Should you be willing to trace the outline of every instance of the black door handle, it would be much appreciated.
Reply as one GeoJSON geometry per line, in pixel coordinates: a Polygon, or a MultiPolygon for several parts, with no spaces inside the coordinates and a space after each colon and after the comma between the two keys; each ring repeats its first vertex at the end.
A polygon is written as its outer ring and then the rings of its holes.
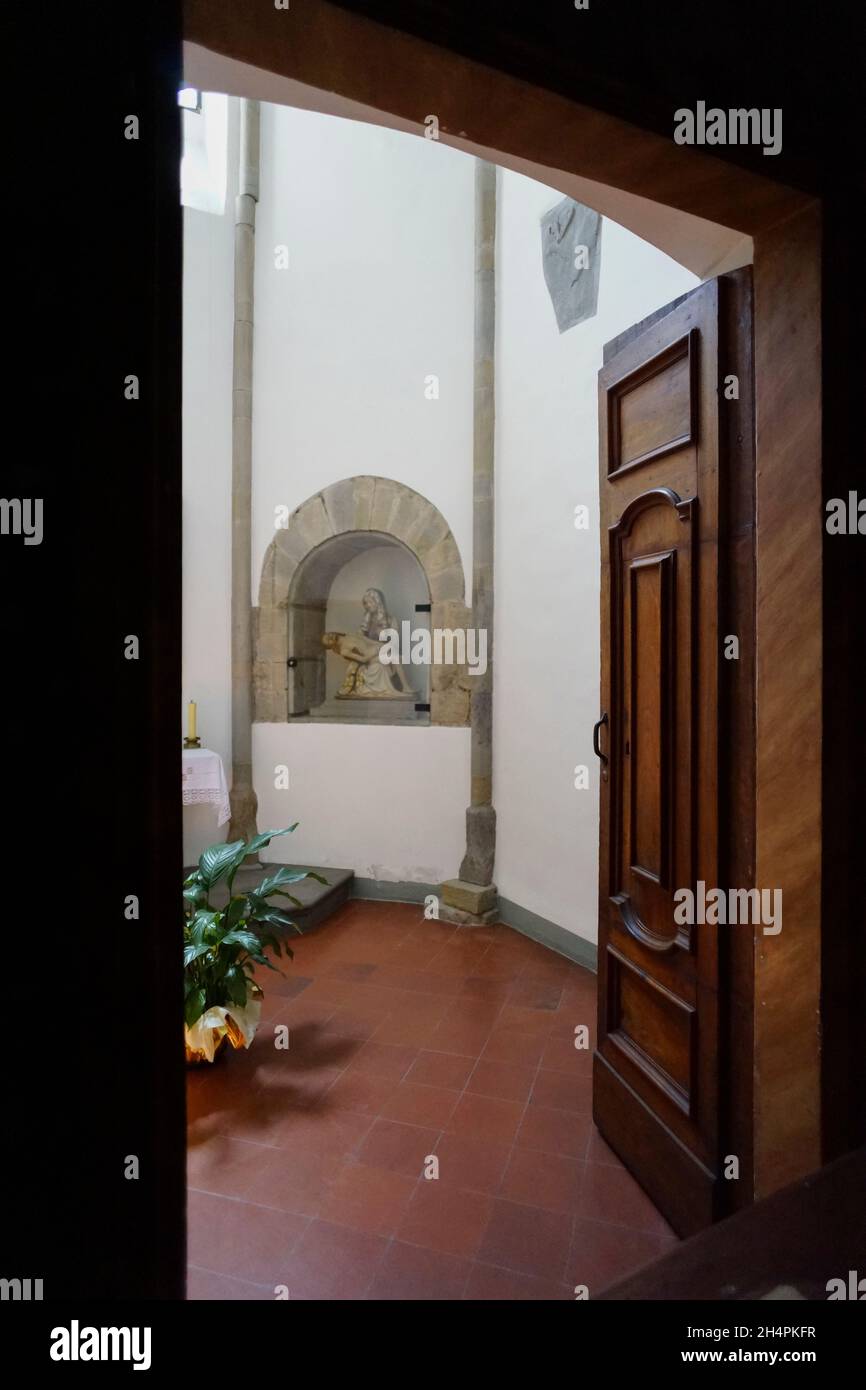
{"type": "Polygon", "coordinates": [[[599,735],[601,727],[608,725],[608,715],[605,711],[594,725],[592,738],[593,746],[593,750],[595,754],[603,764],[607,764],[608,760],[607,756],[601,751],[599,744],[599,735]]]}

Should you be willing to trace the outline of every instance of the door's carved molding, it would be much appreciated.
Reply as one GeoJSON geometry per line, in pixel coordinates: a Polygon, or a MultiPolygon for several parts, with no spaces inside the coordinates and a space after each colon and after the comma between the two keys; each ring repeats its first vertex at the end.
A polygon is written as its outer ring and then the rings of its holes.
{"type": "MultiPolygon", "coordinates": [[[[686,547],[693,558],[696,538],[697,497],[683,498],[670,487],[655,487],[638,494],[624,509],[618,521],[608,528],[610,565],[611,679],[611,770],[610,901],[624,927],[638,941],[655,952],[669,952],[675,945],[690,951],[694,942],[690,926],[671,923],[671,933],[660,933],[644,920],[624,882],[626,870],[666,893],[672,892],[674,873],[684,867],[673,863],[675,836],[675,760],[678,732],[676,711],[678,592],[680,582],[676,547],[669,545],[629,556],[625,550],[639,519],[656,507],[670,508],[689,529],[686,547]],[[660,766],[658,864],[641,863],[636,850],[635,813],[637,793],[632,779],[629,784],[628,805],[623,806],[624,760],[628,755],[631,780],[638,766],[636,722],[632,719],[631,747],[625,751],[624,725],[626,708],[633,716],[638,697],[636,686],[638,632],[635,585],[637,572],[653,565],[659,570],[659,626],[658,639],[660,687],[658,694],[660,766]],[[623,840],[623,813],[629,816],[630,863],[626,867],[623,840]],[[625,691],[625,641],[630,645],[629,690],[625,691]],[[625,631],[626,585],[629,599],[629,633],[625,631]]],[[[681,581],[690,587],[683,595],[691,616],[687,660],[693,670],[694,620],[694,563],[681,581]]],[[[693,711],[686,730],[687,746],[684,750],[691,762],[694,725],[693,711]]],[[[688,870],[691,877],[693,856],[690,852],[688,870]]],[[[694,806],[688,812],[694,823],[694,806]]]]}
{"type": "Polygon", "coordinates": [[[691,1118],[694,1111],[696,1092],[696,1032],[697,1012],[694,1006],[667,989],[614,947],[609,945],[606,954],[608,1028],[605,1043],[619,1052],[656,1088],[662,1091],[686,1117],[691,1118]],[[662,1036],[655,1054],[647,1048],[645,1039],[630,1032],[628,999],[629,995],[642,997],[651,1007],[662,1036]]]}
{"type": "Polygon", "coordinates": [[[618,378],[602,372],[606,395],[607,421],[607,475],[611,481],[639,467],[694,444],[698,433],[698,365],[699,331],[693,328],[632,371],[618,378]],[[635,395],[664,374],[668,374],[666,410],[646,418],[635,395]],[[628,419],[630,397],[635,420],[628,419]]]}
{"type": "Polygon", "coordinates": [[[628,538],[638,517],[650,508],[662,504],[668,504],[676,510],[681,521],[688,522],[693,521],[693,513],[697,505],[697,497],[682,499],[676,491],[667,487],[656,487],[641,493],[631,501],[621,514],[619,521],[608,527],[611,540],[628,538]]]}

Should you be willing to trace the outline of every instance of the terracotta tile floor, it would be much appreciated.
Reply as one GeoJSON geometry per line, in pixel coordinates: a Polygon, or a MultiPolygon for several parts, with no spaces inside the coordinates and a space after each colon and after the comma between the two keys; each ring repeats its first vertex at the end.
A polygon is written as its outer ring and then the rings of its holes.
{"type": "Polygon", "coordinates": [[[266,972],[262,1026],[251,1048],[189,1073],[189,1299],[272,1300],[279,1285],[295,1300],[573,1300],[575,1285],[587,1285],[591,1297],[666,1251],[677,1237],[601,1139],[591,1120],[591,1053],[574,1048],[575,1028],[585,1023],[594,1037],[595,977],[505,926],[467,930],[423,919],[419,906],[353,901],[315,932],[296,940],[285,978],[266,972]],[[289,1049],[277,1049],[275,1027],[289,1025],[289,1049]]]}

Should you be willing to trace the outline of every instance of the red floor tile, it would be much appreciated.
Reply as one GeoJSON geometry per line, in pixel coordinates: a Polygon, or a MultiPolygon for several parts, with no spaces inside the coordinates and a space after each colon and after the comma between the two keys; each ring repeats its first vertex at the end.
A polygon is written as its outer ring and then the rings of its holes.
{"type": "Polygon", "coordinates": [[[311,1217],[318,1216],[342,1165],[341,1158],[324,1157],[321,1153],[295,1153],[282,1149],[262,1149],[255,1174],[247,1188],[248,1200],[296,1214],[311,1217]]]}
{"type": "Polygon", "coordinates": [[[409,1047],[415,1049],[423,1049],[429,1041],[437,1025],[423,1019],[391,1014],[378,1025],[372,1040],[378,1043],[409,1047]]]}
{"type": "Polygon", "coordinates": [[[453,1090],[417,1084],[403,1080],[382,1107],[381,1115],[385,1118],[429,1128],[444,1129],[458,1102],[458,1095],[453,1090]]]}
{"type": "Polygon", "coordinates": [[[463,1021],[457,1017],[446,1018],[432,1031],[428,1040],[428,1049],[476,1057],[480,1054],[491,1034],[492,1024],[484,1022],[463,1021]]]}
{"type": "Polygon", "coordinates": [[[575,1296],[567,1285],[478,1262],[474,1262],[463,1297],[465,1301],[569,1301],[575,1296]]]}
{"type": "Polygon", "coordinates": [[[406,1081],[462,1091],[475,1065],[475,1059],[457,1054],[422,1050],[406,1075],[406,1081]]]}
{"type": "Polygon", "coordinates": [[[328,1034],[363,1041],[370,1039],[383,1022],[382,1013],[378,1010],[374,1012],[365,1012],[345,1006],[338,1009],[328,1022],[327,1029],[328,1034]]]}
{"type": "Polygon", "coordinates": [[[447,1127],[449,1132],[472,1136],[483,1141],[487,1140],[500,1143],[509,1143],[513,1142],[526,1107],[520,1103],[472,1094],[467,1091],[461,1096],[447,1127]]]}
{"type": "Polygon", "coordinates": [[[535,1075],[530,1104],[538,1104],[553,1108],[591,1114],[592,1108],[592,1084],[590,1075],[574,1073],[556,1072],[541,1067],[535,1075]]]}
{"type": "Polygon", "coordinates": [[[375,1122],[358,1150],[359,1161],[405,1174],[417,1179],[422,1176],[427,1158],[433,1153],[440,1131],[379,1118],[375,1122]]]}
{"type": "Polygon", "coordinates": [[[517,1065],[492,1061],[482,1058],[475,1067],[466,1085],[466,1091],[475,1094],[522,1103],[526,1102],[532,1089],[535,1075],[534,1069],[517,1065]]]}
{"type": "Polygon", "coordinates": [[[388,1247],[388,1241],[381,1236],[316,1219],[307,1229],[289,1259],[287,1283],[291,1300],[358,1300],[364,1297],[372,1282],[388,1247]]]}
{"type": "Polygon", "coordinates": [[[223,1135],[218,1135],[206,1145],[189,1150],[187,1167],[189,1188],[242,1199],[251,1199],[251,1194],[258,1182],[263,1164],[268,1162],[275,1151],[258,1144],[232,1139],[223,1135]]]}
{"type": "Polygon", "coordinates": [[[500,1199],[494,1199],[490,1221],[478,1251],[478,1258],[483,1262],[543,1278],[556,1283],[563,1280],[571,1244],[571,1220],[563,1220],[561,1214],[500,1199]]]}
{"type": "Polygon", "coordinates": [[[616,1154],[605,1142],[597,1128],[593,1126],[591,1133],[586,1157],[588,1162],[605,1163],[611,1164],[616,1167],[622,1167],[621,1161],[616,1154]]]}
{"type": "Polygon", "coordinates": [[[651,1234],[579,1217],[575,1219],[572,1246],[567,1265],[567,1281],[573,1286],[587,1286],[590,1298],[596,1297],[612,1284],[628,1276],[660,1256],[663,1251],[663,1244],[660,1238],[651,1234]]]}
{"type": "Polygon", "coordinates": [[[190,1263],[202,1269],[252,1283],[274,1286],[285,1282],[286,1261],[309,1224],[307,1218],[237,1200],[191,1191],[188,1198],[188,1258],[190,1263]]]}
{"type": "Polygon", "coordinates": [[[489,1002],[497,1002],[501,1005],[507,1000],[513,981],[480,976],[468,976],[463,982],[460,998],[469,997],[483,999],[489,1002]]]}
{"type": "Polygon", "coordinates": [[[323,973],[326,977],[339,979],[345,981],[364,981],[376,970],[376,964],[372,962],[337,962],[325,968],[323,973]]]}
{"type": "Polygon", "coordinates": [[[592,1295],[668,1249],[676,1237],[594,1128],[591,1118],[592,1055],[574,1047],[576,1026],[595,1027],[595,977],[504,926],[471,931],[424,919],[417,905],[354,901],[299,942],[284,977],[263,973],[263,1022],[252,1048],[188,1073],[190,1299],[268,1301],[285,1284],[292,1299],[530,1301],[574,1299],[574,1284],[588,1283],[592,1295]],[[274,1046],[281,1027],[288,1027],[289,1049],[274,1046]]]}
{"type": "Polygon", "coordinates": [[[386,1169],[373,1167],[356,1161],[345,1162],[329,1190],[321,1208],[322,1218],[334,1223],[384,1236],[393,1235],[406,1210],[417,1185],[417,1178],[386,1169]]]}
{"type": "Polygon", "coordinates": [[[422,1180],[418,1185],[397,1231],[397,1236],[401,1241],[456,1255],[471,1256],[476,1253],[490,1218],[493,1199],[482,1193],[456,1188],[438,1180],[422,1180]]]}
{"type": "Polygon", "coordinates": [[[481,1056],[487,1060],[536,1068],[541,1060],[548,1040],[544,1036],[520,1031],[505,1027],[497,1027],[491,1034],[485,1045],[481,1056]]]}
{"type": "Polygon", "coordinates": [[[349,1064],[349,1070],[362,1074],[376,1076],[395,1081],[402,1080],[417,1057],[418,1049],[410,1047],[370,1042],[366,1042],[353,1057],[349,1064]]]}
{"type": "Polygon", "coordinates": [[[546,1041],[541,1058],[541,1065],[543,1069],[563,1072],[569,1075],[578,1073],[591,1074],[592,1054],[590,1049],[579,1049],[575,1047],[573,1029],[562,1036],[551,1035],[546,1041]]]}
{"type": "Polygon", "coordinates": [[[499,1189],[499,1196],[512,1201],[537,1206],[571,1216],[577,1211],[586,1166],[583,1161],[558,1154],[552,1154],[514,1147],[499,1189]]]}
{"type": "Polygon", "coordinates": [[[293,1156],[343,1159],[356,1150],[371,1127],[372,1117],[329,1105],[326,1101],[309,1109],[288,1109],[274,1125],[268,1140],[273,1146],[290,1151],[293,1156]]]}
{"type": "Polygon", "coordinates": [[[268,1285],[260,1286],[235,1279],[193,1266],[189,1266],[187,1274],[187,1301],[272,1301],[275,1297],[274,1289],[268,1285]]]}
{"type": "Polygon", "coordinates": [[[332,1109],[344,1109],[358,1113],[372,1115],[378,1115],[386,1101],[400,1083],[382,1076],[372,1076],[356,1071],[347,1070],[339,1076],[325,1094],[322,1102],[332,1109]]]}
{"type": "Polygon", "coordinates": [[[518,1146],[581,1159],[585,1158],[592,1125],[592,1116],[531,1104],[526,1109],[517,1137],[518,1146]]]}
{"type": "Polygon", "coordinates": [[[388,1250],[376,1274],[367,1296],[368,1300],[395,1301],[455,1301],[461,1299],[471,1270],[470,1261],[462,1257],[394,1241],[388,1250]]]}
{"type": "Polygon", "coordinates": [[[443,1021],[453,1021],[476,1026],[480,1029],[492,1030],[504,1006],[500,1001],[479,998],[463,993],[456,998],[447,1001],[443,1016],[443,1021]]]}
{"type": "Polygon", "coordinates": [[[652,1202],[625,1168],[611,1165],[587,1162],[580,1204],[580,1216],[621,1225],[655,1234],[665,1234],[670,1229],[652,1202]]]}
{"type": "Polygon", "coordinates": [[[515,1033],[544,1037],[549,1036],[553,1021],[553,1014],[549,1010],[520,1006],[508,1001],[503,1007],[497,1021],[497,1027],[507,1029],[515,1033]]]}
{"type": "Polygon", "coordinates": [[[437,1143],[435,1152],[439,1165],[439,1181],[457,1188],[464,1188],[489,1193],[496,1193],[507,1165],[510,1152],[510,1143],[492,1142],[470,1134],[457,1134],[445,1132],[437,1143]]]}

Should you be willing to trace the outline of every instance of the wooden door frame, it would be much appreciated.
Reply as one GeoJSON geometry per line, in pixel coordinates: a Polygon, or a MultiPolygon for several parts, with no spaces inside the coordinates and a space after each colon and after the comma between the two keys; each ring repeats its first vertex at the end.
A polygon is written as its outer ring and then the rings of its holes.
{"type": "Polygon", "coordinates": [[[271,6],[244,7],[231,0],[184,0],[184,38],[216,52],[422,125],[427,112],[436,112],[441,130],[534,162],[551,171],[564,170],[740,230],[753,238],[756,489],[756,582],[754,832],[755,884],[783,889],[784,927],[781,936],[754,941],[752,1012],[755,1054],[747,1069],[753,1086],[754,1196],[762,1196],[822,1164],[820,1017],[821,998],[823,601],[822,408],[822,202],[745,168],[710,156],[504,72],[322,0],[306,0],[296,24],[271,6]]]}
{"type": "MultiPolygon", "coordinates": [[[[599,475],[601,524],[611,541],[609,560],[602,550],[600,709],[609,712],[607,774],[602,773],[599,838],[599,957],[598,1040],[594,1066],[593,1113],[604,1137],[623,1157],[679,1234],[688,1234],[753,1200],[754,931],[721,928],[694,948],[698,982],[692,1021],[689,1113],[713,1148],[700,1158],[639,1089],[645,1077],[617,1065],[616,1025],[613,1051],[602,1043],[619,1008],[616,981],[630,954],[615,928],[621,913],[609,911],[610,881],[619,874],[612,851],[618,824],[616,786],[625,772],[617,710],[623,706],[615,675],[621,640],[613,620],[622,605],[614,596],[620,563],[613,558],[622,515],[665,484],[699,501],[692,562],[697,564],[695,631],[701,659],[693,677],[706,693],[693,707],[695,856],[691,882],[754,888],[755,671],[753,362],[751,266],[703,282],[605,343],[599,382],[599,475]],[[622,488],[611,470],[609,425],[623,372],[626,380],[646,362],[657,361],[688,331],[700,341],[689,391],[694,394],[698,444],[693,485],[681,454],[682,474],[667,474],[671,459],[646,463],[641,477],[622,488]],[[718,381],[734,375],[739,386],[736,404],[716,399],[718,381]],[[737,662],[720,658],[727,634],[736,634],[740,648],[737,662]],[[726,1155],[738,1157],[738,1181],[725,1181],[726,1155]],[[716,781],[715,804],[707,799],[707,784],[716,781]],[[709,692],[715,690],[715,709],[707,711],[709,692]],[[714,633],[708,644],[700,634],[714,633]]],[[[653,975],[652,955],[639,966],[653,975]]]]}

